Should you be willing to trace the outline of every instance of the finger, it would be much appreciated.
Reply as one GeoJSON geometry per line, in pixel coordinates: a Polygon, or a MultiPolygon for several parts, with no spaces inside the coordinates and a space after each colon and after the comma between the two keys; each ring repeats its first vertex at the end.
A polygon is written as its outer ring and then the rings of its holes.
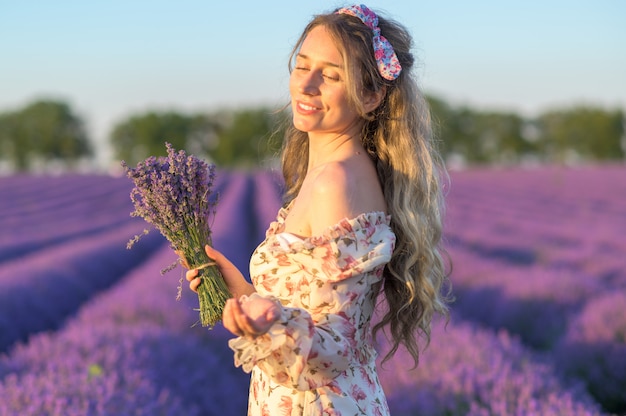
{"type": "Polygon", "coordinates": [[[217,261],[219,257],[224,257],[223,254],[211,246],[207,244],[206,246],[205,244],[205,251],[208,256],[217,261]]]}
{"type": "Polygon", "coordinates": [[[205,244],[205,251],[207,255],[217,263],[220,264],[224,261],[225,257],[222,253],[207,244],[206,246],[205,244]]]}
{"type": "Polygon", "coordinates": [[[233,315],[234,318],[238,327],[243,331],[245,335],[258,336],[259,332],[250,318],[242,309],[241,304],[239,300],[233,299],[232,303],[233,315]]]}
{"type": "Polygon", "coordinates": [[[212,247],[208,245],[205,245],[205,252],[211,259],[215,261],[220,269],[229,268],[236,268],[233,263],[228,260],[223,254],[212,247]]]}
{"type": "Polygon", "coordinates": [[[186,279],[186,280],[190,282],[196,278],[199,272],[198,269],[190,269],[192,270],[188,270],[185,275],[186,279]]]}
{"type": "Polygon", "coordinates": [[[201,279],[200,278],[196,278],[192,280],[191,279],[189,286],[192,291],[197,292],[199,287],[201,283],[201,279]]]}
{"type": "Polygon", "coordinates": [[[243,336],[243,332],[239,327],[234,317],[233,307],[233,303],[234,299],[228,299],[225,304],[222,317],[222,322],[225,328],[235,335],[239,336],[243,336]]]}

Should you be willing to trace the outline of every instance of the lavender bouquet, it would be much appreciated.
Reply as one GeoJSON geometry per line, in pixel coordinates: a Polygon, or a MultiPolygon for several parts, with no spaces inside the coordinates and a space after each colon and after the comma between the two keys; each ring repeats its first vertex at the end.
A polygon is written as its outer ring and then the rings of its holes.
{"type": "MultiPolygon", "coordinates": [[[[201,269],[199,275],[202,281],[198,289],[200,323],[204,326],[214,326],[221,318],[225,301],[231,296],[220,272],[213,260],[209,258],[203,246],[212,244],[211,238],[210,219],[214,218],[218,195],[213,195],[213,184],[215,177],[215,166],[208,164],[192,155],[188,156],[181,150],[176,152],[170,143],[166,143],[167,157],[150,157],[133,168],[122,162],[128,177],[132,179],[135,185],[130,194],[135,209],[130,215],[134,217],[140,217],[157,228],[170,243],[172,248],[180,257],[179,263],[188,269],[195,268],[201,269]]],[[[128,244],[129,249],[141,237],[136,235],[128,244]]]]}

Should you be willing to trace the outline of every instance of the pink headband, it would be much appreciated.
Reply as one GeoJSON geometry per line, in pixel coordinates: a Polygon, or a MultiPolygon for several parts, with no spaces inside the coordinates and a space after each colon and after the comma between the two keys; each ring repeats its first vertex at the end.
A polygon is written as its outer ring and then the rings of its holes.
{"type": "Polygon", "coordinates": [[[335,14],[345,14],[357,17],[368,27],[373,31],[373,43],[375,58],[377,62],[379,72],[384,79],[391,80],[395,80],[399,75],[402,69],[398,59],[392,46],[388,40],[382,35],[378,26],[378,18],[376,14],[364,5],[354,5],[337,10],[335,14]]]}

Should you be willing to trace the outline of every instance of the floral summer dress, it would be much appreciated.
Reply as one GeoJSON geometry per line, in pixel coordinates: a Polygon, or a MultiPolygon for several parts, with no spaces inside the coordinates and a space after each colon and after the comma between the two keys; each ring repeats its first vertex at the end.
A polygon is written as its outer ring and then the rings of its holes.
{"type": "Polygon", "coordinates": [[[318,415],[389,415],[388,406],[377,375],[375,362],[376,354],[371,342],[370,321],[374,308],[375,294],[372,286],[381,280],[384,266],[390,259],[396,238],[389,225],[390,217],[381,212],[364,213],[353,219],[345,219],[327,229],[320,235],[303,239],[282,231],[288,210],[282,207],[275,221],[270,224],[265,241],[260,244],[251,257],[250,268],[253,283],[257,292],[251,296],[271,297],[281,304],[282,314],[267,333],[255,339],[240,337],[230,340],[229,345],[235,352],[235,364],[248,372],[252,371],[248,409],[248,414],[257,416],[318,415]]]}

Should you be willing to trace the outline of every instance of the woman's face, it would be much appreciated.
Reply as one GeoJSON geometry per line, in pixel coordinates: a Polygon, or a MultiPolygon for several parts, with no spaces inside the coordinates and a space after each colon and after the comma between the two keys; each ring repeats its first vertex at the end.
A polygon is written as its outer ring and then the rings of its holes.
{"type": "Polygon", "coordinates": [[[324,26],[317,26],[308,33],[296,57],[295,64],[290,77],[290,92],[292,105],[294,126],[299,130],[313,134],[334,134],[349,133],[353,128],[358,127],[360,118],[354,108],[349,105],[345,81],[345,70],[342,57],[333,40],[324,26]]]}

